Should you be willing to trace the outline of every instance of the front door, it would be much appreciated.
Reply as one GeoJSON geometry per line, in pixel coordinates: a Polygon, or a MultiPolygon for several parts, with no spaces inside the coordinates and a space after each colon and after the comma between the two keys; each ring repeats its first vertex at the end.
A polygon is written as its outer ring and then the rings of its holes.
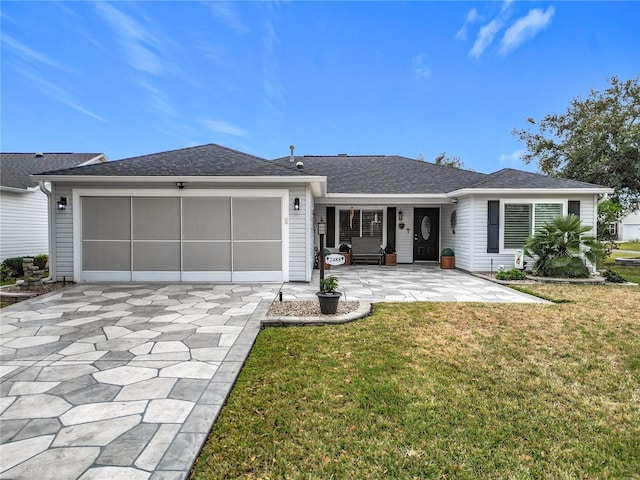
{"type": "Polygon", "coordinates": [[[414,208],[414,226],[413,257],[414,261],[438,261],[439,257],[439,208],[414,208]]]}

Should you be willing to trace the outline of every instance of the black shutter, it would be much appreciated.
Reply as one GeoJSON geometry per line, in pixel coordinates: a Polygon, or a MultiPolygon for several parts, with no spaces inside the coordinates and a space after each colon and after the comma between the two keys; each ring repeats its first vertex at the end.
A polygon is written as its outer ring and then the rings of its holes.
{"type": "Polygon", "coordinates": [[[488,201],[488,219],[487,242],[487,253],[499,253],[499,231],[500,223],[499,219],[500,203],[499,201],[488,201]]]}
{"type": "Polygon", "coordinates": [[[393,246],[394,250],[396,249],[396,207],[387,207],[387,246],[393,246]]]}
{"type": "Polygon", "coordinates": [[[579,217],[580,219],[580,201],[575,201],[569,200],[568,203],[568,214],[573,214],[579,217]]]}
{"type": "Polygon", "coordinates": [[[327,220],[326,218],[327,225],[326,246],[327,248],[331,247],[335,247],[335,207],[327,207],[326,212],[327,220]]]}

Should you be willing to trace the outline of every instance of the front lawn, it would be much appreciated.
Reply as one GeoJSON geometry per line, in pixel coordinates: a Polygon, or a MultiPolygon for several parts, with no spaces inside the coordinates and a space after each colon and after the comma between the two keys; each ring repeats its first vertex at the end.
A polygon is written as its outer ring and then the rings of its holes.
{"type": "Polygon", "coordinates": [[[380,304],[372,317],[343,326],[267,329],[262,332],[194,468],[191,478],[339,478],[634,478],[640,471],[640,287],[549,285],[535,285],[528,290],[565,302],[553,305],[444,303],[380,304]]]}
{"type": "Polygon", "coordinates": [[[640,242],[619,242],[617,247],[618,249],[625,250],[637,251],[640,252],[640,242]]]}
{"type": "Polygon", "coordinates": [[[636,266],[623,266],[615,263],[615,258],[638,258],[640,255],[627,253],[618,253],[612,252],[599,266],[600,269],[608,269],[615,272],[629,282],[638,283],[640,284],[640,267],[636,266]]]}

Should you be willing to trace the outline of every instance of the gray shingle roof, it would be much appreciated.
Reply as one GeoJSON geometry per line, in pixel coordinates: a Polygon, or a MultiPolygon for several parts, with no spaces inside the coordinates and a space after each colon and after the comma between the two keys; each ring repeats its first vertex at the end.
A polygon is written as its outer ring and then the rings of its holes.
{"type": "Polygon", "coordinates": [[[45,153],[41,156],[31,153],[0,153],[0,186],[21,189],[26,189],[30,187],[34,187],[38,185],[38,181],[32,181],[28,176],[52,170],[64,169],[77,166],[83,163],[98,157],[101,153],[45,153]]]}
{"type": "Polygon", "coordinates": [[[506,168],[489,175],[482,181],[473,185],[473,188],[523,188],[546,189],[561,189],[590,188],[599,187],[596,185],[575,180],[552,177],[540,174],[518,170],[506,168]]]}
{"type": "Polygon", "coordinates": [[[290,156],[273,160],[274,163],[294,169],[297,162],[302,161],[304,165],[303,171],[313,175],[327,175],[327,192],[332,193],[397,194],[440,194],[466,187],[485,179],[488,175],[480,173],[438,165],[420,160],[397,156],[296,156],[294,162],[290,162],[290,156]]]}
{"type": "Polygon", "coordinates": [[[308,175],[308,171],[303,173],[284,168],[265,159],[214,144],[198,146],[123,159],[103,164],[91,165],[46,173],[52,175],[126,176],[259,176],[295,176],[308,175]]]}

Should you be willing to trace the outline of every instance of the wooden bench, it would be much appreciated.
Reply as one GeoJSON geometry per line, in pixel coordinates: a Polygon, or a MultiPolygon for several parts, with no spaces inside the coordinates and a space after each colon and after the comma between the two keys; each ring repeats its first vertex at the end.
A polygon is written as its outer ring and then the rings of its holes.
{"type": "Polygon", "coordinates": [[[381,266],[382,264],[383,255],[379,239],[367,237],[354,237],[351,242],[352,246],[351,255],[354,266],[357,262],[369,263],[376,263],[381,266]]]}

